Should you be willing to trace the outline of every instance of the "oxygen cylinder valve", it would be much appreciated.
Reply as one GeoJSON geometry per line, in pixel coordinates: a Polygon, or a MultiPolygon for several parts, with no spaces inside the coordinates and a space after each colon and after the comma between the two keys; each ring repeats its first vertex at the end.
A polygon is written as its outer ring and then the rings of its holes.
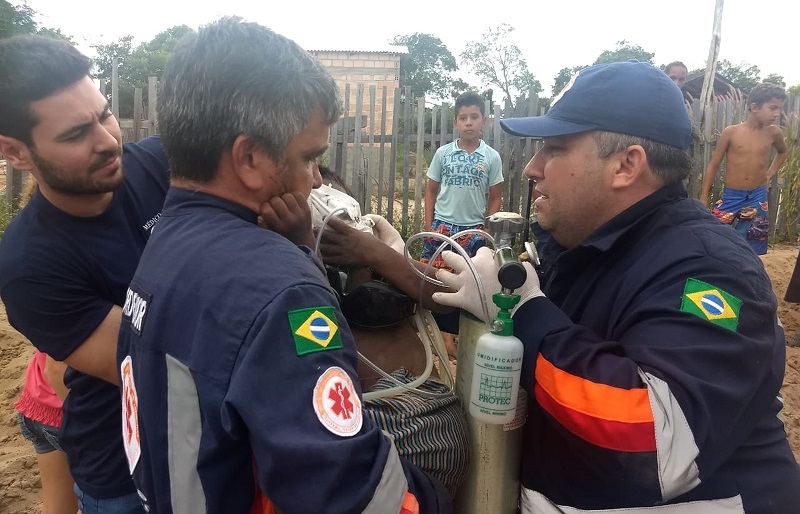
{"type": "Polygon", "coordinates": [[[495,260],[498,270],[498,279],[505,293],[510,293],[524,284],[527,278],[527,272],[513,251],[513,246],[516,236],[524,230],[525,219],[517,213],[507,212],[498,212],[485,218],[485,227],[495,240],[495,260]]]}

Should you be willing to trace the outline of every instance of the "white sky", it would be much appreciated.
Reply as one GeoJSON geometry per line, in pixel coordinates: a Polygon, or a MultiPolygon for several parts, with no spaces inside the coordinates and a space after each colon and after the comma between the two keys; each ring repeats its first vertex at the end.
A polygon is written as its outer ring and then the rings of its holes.
{"type": "MultiPolygon", "coordinates": [[[[134,44],[150,41],[158,32],[183,23],[195,29],[224,15],[234,14],[262,24],[293,39],[307,49],[329,49],[383,47],[392,36],[421,32],[439,37],[458,61],[463,71],[456,74],[476,86],[483,86],[467,74],[459,58],[467,43],[479,39],[486,29],[505,22],[513,26],[512,41],[519,46],[532,72],[548,93],[558,69],[592,63],[602,51],[614,49],[616,41],[624,39],[654,53],[657,65],[681,59],[691,69],[704,67],[709,51],[715,1],[711,0],[483,0],[402,0],[395,2],[361,2],[309,0],[282,1],[234,0],[207,1],[137,0],[128,3],[93,0],[28,0],[28,5],[40,14],[38,21],[72,36],[84,52],[91,55],[90,43],[109,43],[128,34],[134,36],[134,44]]],[[[737,64],[743,61],[760,67],[762,79],[772,72],[782,75],[789,86],[800,84],[800,67],[797,63],[797,27],[800,22],[800,3],[796,0],[726,0],[724,4],[720,56],[737,64]]],[[[16,5],[22,0],[9,0],[16,5]]]]}

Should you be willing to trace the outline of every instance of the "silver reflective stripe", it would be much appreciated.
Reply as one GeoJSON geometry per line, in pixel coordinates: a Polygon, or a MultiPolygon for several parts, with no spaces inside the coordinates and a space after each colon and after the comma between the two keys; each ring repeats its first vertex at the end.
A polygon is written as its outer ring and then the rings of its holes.
{"type": "Polygon", "coordinates": [[[380,482],[377,487],[372,499],[363,512],[363,514],[376,514],[399,513],[408,488],[408,486],[399,456],[393,442],[392,443],[390,438],[390,449],[380,482]]]}
{"type": "Polygon", "coordinates": [[[677,504],[648,507],[609,509],[585,510],[555,504],[542,494],[523,487],[521,497],[521,514],[600,514],[604,513],[637,514],[745,514],[740,495],[721,499],[689,502],[677,504]]]}
{"type": "Polygon", "coordinates": [[[699,453],[692,431],[680,406],[664,381],[644,372],[640,369],[638,373],[647,386],[651,408],[653,412],[661,491],[663,500],[668,501],[700,485],[699,472],[695,461],[699,453]]]}
{"type": "Polygon", "coordinates": [[[206,501],[199,475],[196,468],[201,437],[201,419],[196,385],[188,367],[170,355],[166,355],[167,383],[167,417],[168,461],[172,510],[174,514],[193,514],[206,512],[206,501]]]}

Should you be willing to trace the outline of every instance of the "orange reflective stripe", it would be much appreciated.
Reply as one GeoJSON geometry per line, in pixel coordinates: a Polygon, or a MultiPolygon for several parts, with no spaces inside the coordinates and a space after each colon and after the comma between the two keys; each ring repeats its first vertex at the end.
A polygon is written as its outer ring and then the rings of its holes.
{"type": "Polygon", "coordinates": [[[275,507],[267,497],[257,488],[255,497],[250,509],[249,514],[276,514],[275,507]]]}
{"type": "Polygon", "coordinates": [[[535,375],[536,382],[554,401],[564,407],[598,419],[626,423],[653,423],[654,421],[647,388],[625,389],[598,383],[576,376],[558,368],[540,354],[538,354],[535,375]]]}
{"type": "Polygon", "coordinates": [[[414,495],[407,491],[403,500],[399,514],[420,514],[419,504],[414,495]]]}

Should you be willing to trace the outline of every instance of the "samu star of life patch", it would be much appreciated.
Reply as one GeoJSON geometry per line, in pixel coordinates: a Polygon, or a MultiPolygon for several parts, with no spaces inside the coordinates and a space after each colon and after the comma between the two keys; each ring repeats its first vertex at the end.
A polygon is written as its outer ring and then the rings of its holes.
{"type": "Polygon", "coordinates": [[[342,437],[350,437],[357,434],[360,430],[363,422],[361,401],[357,395],[351,378],[342,368],[334,366],[327,369],[319,378],[313,391],[313,405],[316,415],[323,426],[331,432],[342,437]]]}
{"type": "Polygon", "coordinates": [[[294,338],[297,355],[303,355],[309,353],[342,348],[341,338],[338,327],[335,321],[336,317],[334,308],[329,306],[315,307],[288,311],[288,318],[294,338]]]}
{"type": "Polygon", "coordinates": [[[134,382],[131,358],[129,354],[122,362],[120,367],[121,377],[122,409],[122,427],[124,447],[129,467],[130,472],[132,474],[141,455],[141,449],[140,434],[138,424],[138,396],[134,382]]]}
{"type": "Polygon", "coordinates": [[[739,313],[742,303],[740,299],[715,286],[690,277],[686,282],[680,310],[697,316],[705,320],[733,331],[737,330],[739,318],[739,313]]]}

